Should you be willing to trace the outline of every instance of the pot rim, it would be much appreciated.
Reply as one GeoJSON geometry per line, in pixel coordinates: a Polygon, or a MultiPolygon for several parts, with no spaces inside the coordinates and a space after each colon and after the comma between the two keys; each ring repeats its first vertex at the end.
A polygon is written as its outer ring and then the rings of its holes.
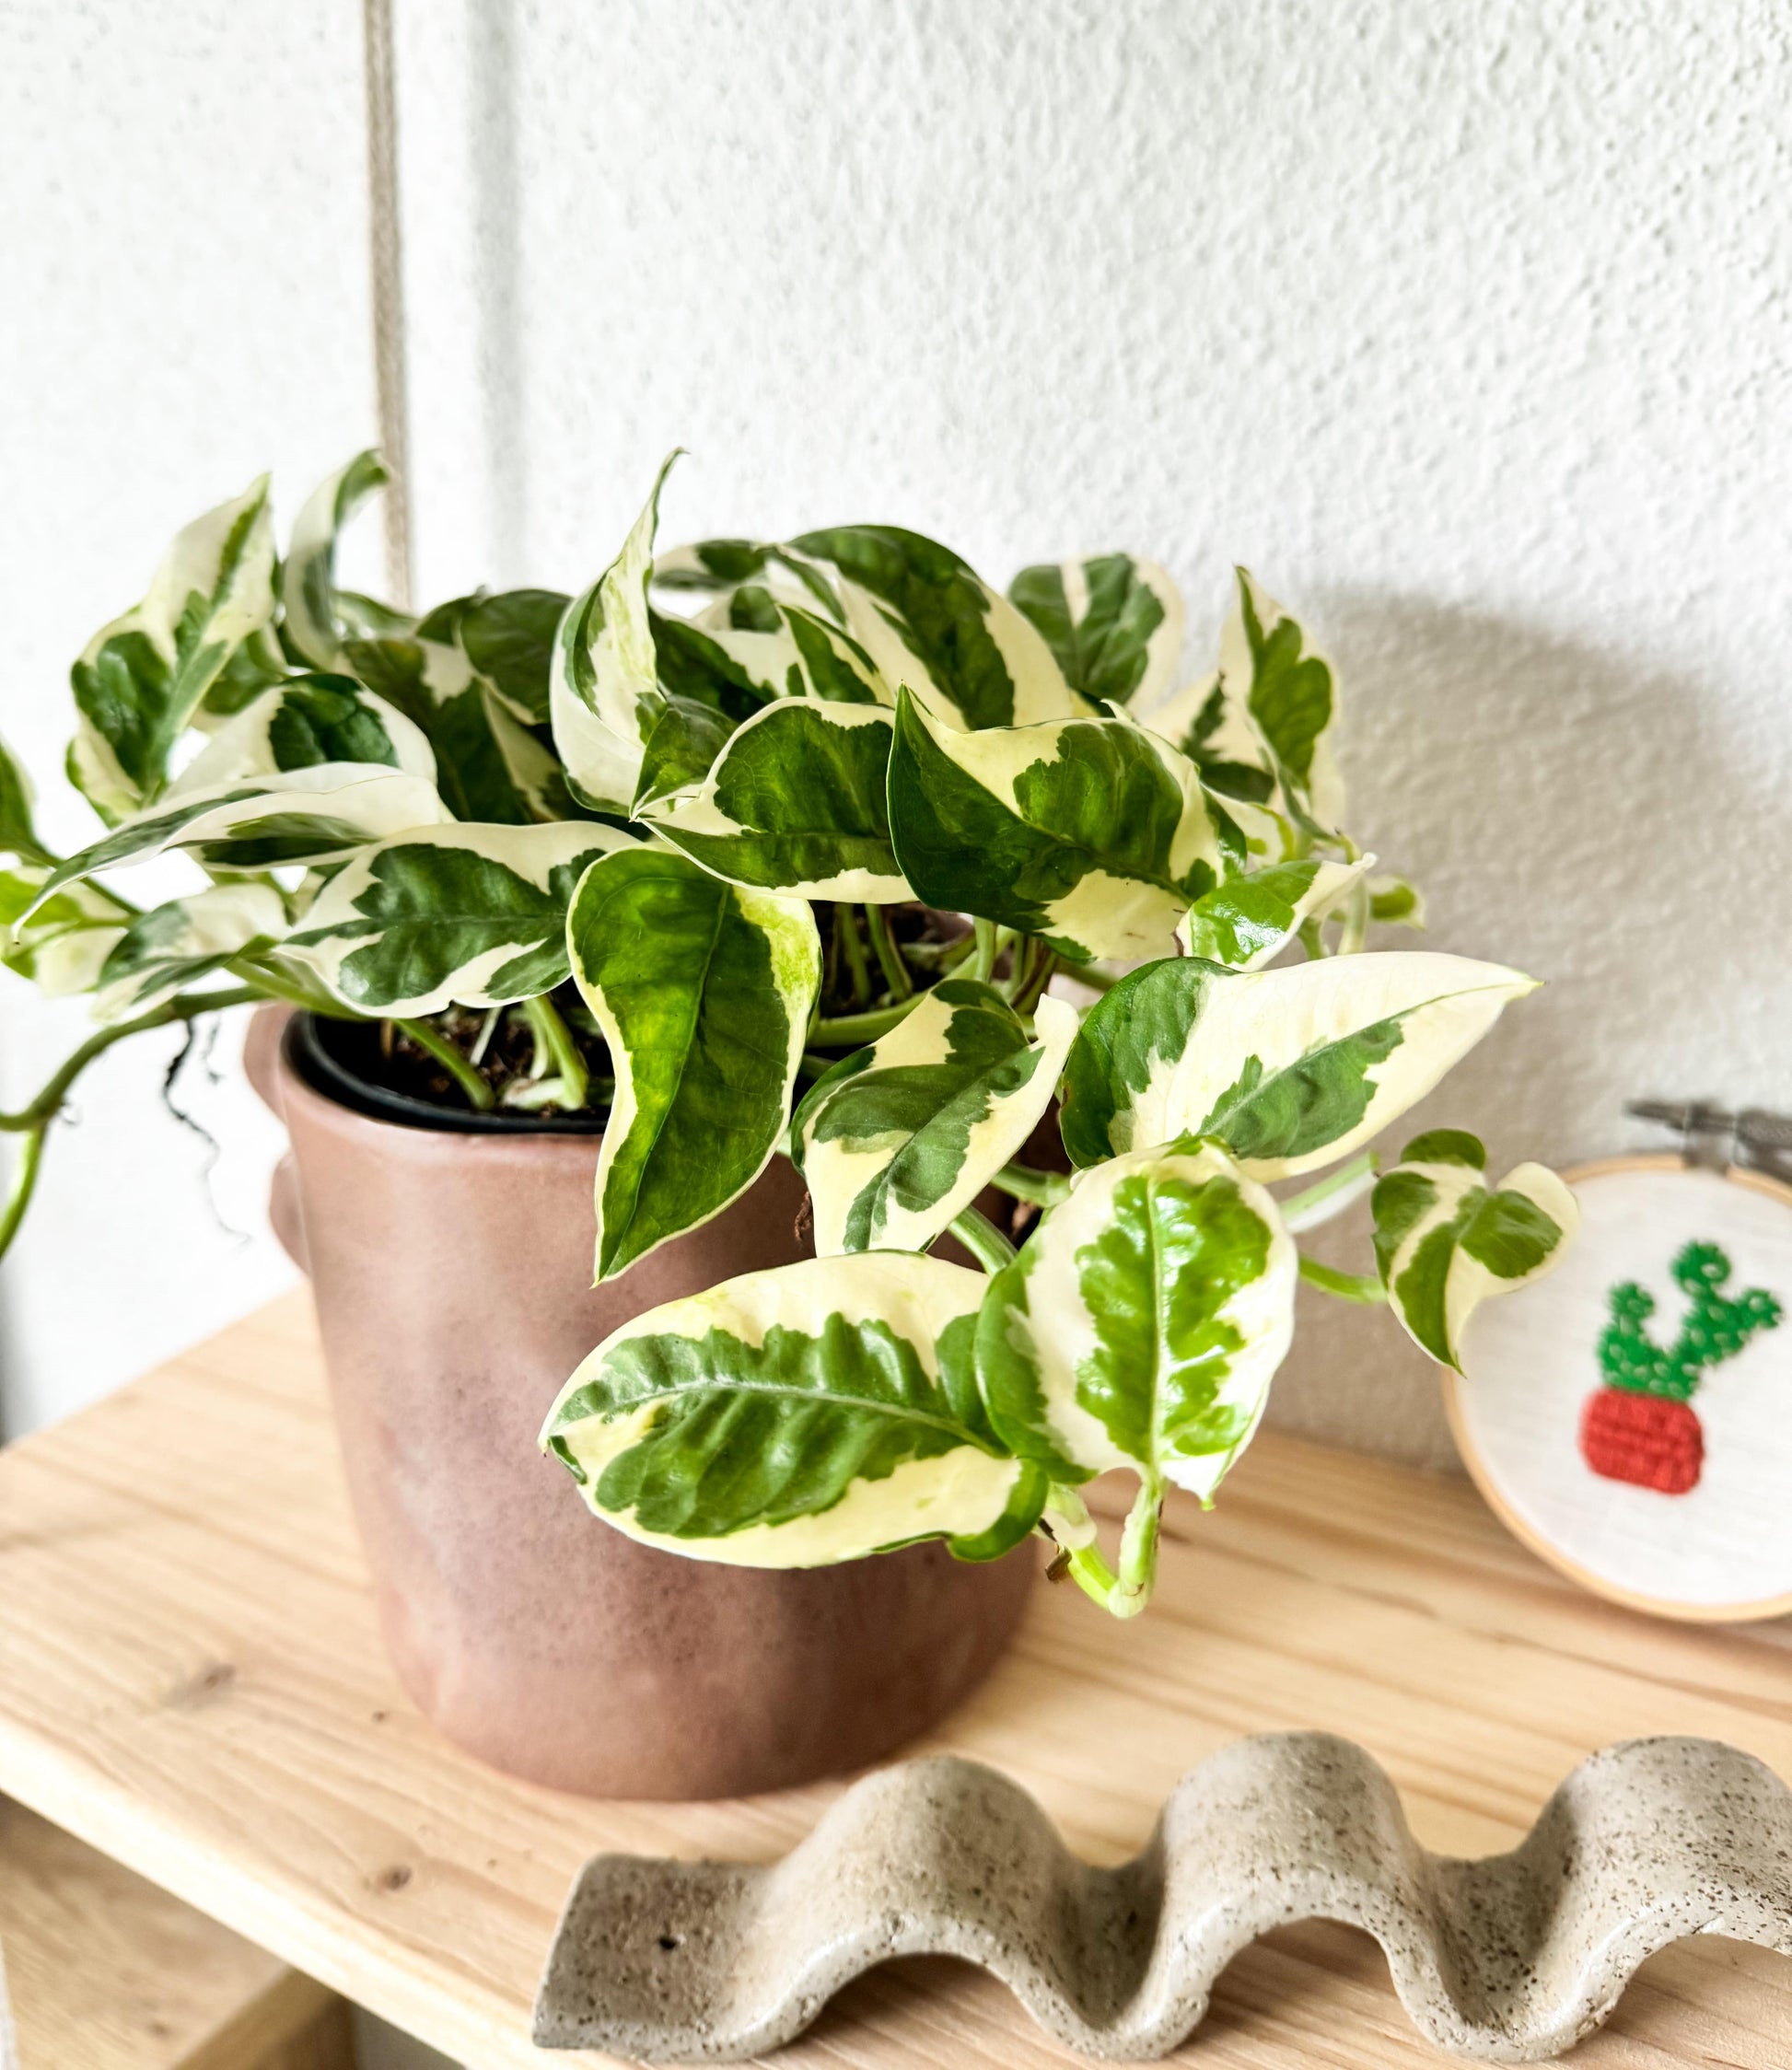
{"type": "Polygon", "coordinates": [[[292,1014],[282,1030],[278,1052],[286,1076],[329,1104],[378,1125],[428,1134],[471,1135],[487,1138],[553,1137],[595,1146],[604,1133],[607,1117],[582,1121],[576,1117],[452,1110],[369,1082],[332,1051],[321,1036],[322,1018],[302,1008],[292,1014]]]}

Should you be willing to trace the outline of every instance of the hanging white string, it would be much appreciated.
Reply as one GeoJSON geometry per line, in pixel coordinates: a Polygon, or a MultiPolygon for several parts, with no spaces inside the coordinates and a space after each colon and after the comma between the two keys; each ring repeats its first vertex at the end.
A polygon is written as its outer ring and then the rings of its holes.
{"type": "Polygon", "coordinates": [[[382,499],[388,594],[400,610],[410,609],[411,580],[406,358],[397,161],[397,120],[391,0],[363,0],[371,283],[378,439],[391,479],[382,499]]]}

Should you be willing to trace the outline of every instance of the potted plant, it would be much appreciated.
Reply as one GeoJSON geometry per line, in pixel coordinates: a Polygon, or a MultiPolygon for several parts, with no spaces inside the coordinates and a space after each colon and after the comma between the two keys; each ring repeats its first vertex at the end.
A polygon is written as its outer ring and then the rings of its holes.
{"type": "Polygon", "coordinates": [[[80,726],[68,767],[107,830],[72,857],[44,850],[16,768],[3,781],[12,963],[52,989],[92,991],[102,1028],[8,1126],[24,1139],[6,1232],[17,1226],[47,1128],[87,1058],[129,1032],[254,998],[297,1006],[273,1086],[294,1138],[301,1245],[316,1288],[351,1485],[400,1671],[446,1729],[506,1766],[574,1786],[669,1795],[762,1786],[874,1757],[936,1717],[985,1670],[1018,1615],[1029,1567],[1000,1556],[1038,1530],[1088,1594],[1123,1616],[1148,1600],[1165,1487],[1211,1494],[1251,1436],[1290,1336],[1297,1278],[1391,1305],[1431,1355],[1453,1362],[1469,1310],[1552,1264],[1575,1217],[1565,1187],[1534,1165],[1489,1190],[1473,1138],[1433,1132],[1377,1182],[1368,1142],[1425,1094],[1532,981],[1503,967],[1420,952],[1364,953],[1371,923],[1418,919],[1417,896],[1342,832],[1331,666],[1242,572],[1214,675],[1179,690],[1181,603],[1160,568],[1120,553],[1023,571],[1005,598],[943,546],[897,528],[850,525],[779,542],[719,540],[655,555],[660,480],[617,557],[584,595],[479,593],[412,619],[336,585],[335,537],[383,473],[365,454],[313,494],[277,560],[263,483],[181,533],[144,603],[98,634],[73,673],[80,726]],[[1374,1183],[1378,1273],[1346,1276],[1298,1258],[1296,1237],[1374,1183]],[[141,913],[117,887],[126,864],[174,849],[200,866],[200,888],[141,913]],[[1139,1481],[1115,1567],[1102,1555],[1078,1489],[1122,1466],[1139,1481]],[[518,1432],[576,1360],[541,1436],[611,1530],[594,1531],[518,1432]],[[1268,1187],[1326,1171],[1290,1199],[1268,1187]]]}

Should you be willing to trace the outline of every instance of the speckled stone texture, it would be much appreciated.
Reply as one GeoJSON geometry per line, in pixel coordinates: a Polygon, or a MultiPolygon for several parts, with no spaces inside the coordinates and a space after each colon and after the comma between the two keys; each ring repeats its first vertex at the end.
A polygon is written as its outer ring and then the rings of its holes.
{"type": "Polygon", "coordinates": [[[534,2039],[543,2048],[595,2047],[646,2062],[735,2061],[791,2041],[850,1978],[893,1956],[945,1953],[981,1964],[1006,1982],[1042,2027],[1075,2051],[1111,2060],[1152,2060],[1174,2049],[1204,2015],[1214,1981],[1242,1947],[1276,1925],[1318,1916],[1366,1928],[1383,1947],[1399,1995],[1417,2028],[1442,2051],[1487,2062],[1531,2062],[1555,2057],[1604,2020],[1642,1960],[1684,1936],[1712,1932],[1792,1953],[1792,1792],[1754,1758],[1716,1741],[1670,1737],[1623,1742],[1589,1758],[1562,1784],[1519,1849],[1474,1862],[1433,1855],[1414,1839],[1389,1776],[1361,1748],[1332,1735],[1291,1732],[1239,1741],[1183,1777],[1140,1855],[1111,1870],[1080,1864],[1031,1796],[993,1769],[950,1756],[915,1761],[870,1775],[844,1795],[789,1857],[769,1868],[601,1855],[588,1865],[572,1891],[538,1997],[534,2039]]]}

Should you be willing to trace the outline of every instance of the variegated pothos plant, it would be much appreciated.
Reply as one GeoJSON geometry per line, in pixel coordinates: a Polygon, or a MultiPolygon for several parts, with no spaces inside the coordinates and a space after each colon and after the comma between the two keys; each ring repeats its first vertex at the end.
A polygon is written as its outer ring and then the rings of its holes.
{"type": "Polygon", "coordinates": [[[932,1538],[983,1560],[1041,1530],[1088,1592],[1123,1616],[1148,1599],[1166,1489],[1210,1497],[1252,1434],[1292,1334],[1297,1282],[1388,1304],[1425,1352],[1455,1366],[1472,1308],[1553,1266],[1576,1222],[1568,1189],[1535,1164],[1490,1187],[1474,1137],[1432,1130],[1378,1177],[1371,1142],[1425,1094],[1533,981],[1502,965],[1366,945],[1374,923],[1421,924],[1420,900],[1344,831],[1334,670],[1300,625],[1240,570],[1212,673],[1181,683],[1182,602],[1163,568],[1119,552],[1026,568],[1003,596],[943,545],[892,526],[657,549],[660,479],[618,553],[585,593],[477,593],[413,619],[338,584],[337,535],[385,474],[365,453],[315,492],[277,555],[264,480],[179,535],[142,603],[97,633],[72,671],[78,726],[67,770],[102,823],[85,847],[57,855],[40,838],[22,771],[0,758],[6,960],[50,992],[89,992],[100,1027],[27,1107],[0,1120],[22,1143],[0,1246],[17,1230],[50,1125],[86,1062],[131,1033],[265,997],[404,1029],[474,1104],[493,1104],[479,1050],[500,1017],[526,1019],[536,1058],[507,1100],[607,1112],[595,1170],[596,1276],[608,1280],[721,1212],[783,1154],[808,1182],[816,1256],[642,1313],[592,1351],[554,1403],[542,1434],[599,1517],[639,1540],[706,1559],[775,1566],[833,1563],[932,1538]],[[1373,1186],[1376,1273],[1348,1274],[1301,1258],[1297,1238],[1373,1186]],[[1111,1566],[1079,1490],[1111,1469],[1134,1474],[1138,1492],[1111,1566]],[[193,888],[145,909],[117,884],[131,865],[174,852],[190,860],[193,888]],[[929,1254],[954,1236],[975,1267],[929,1254]],[[1005,1232],[978,1207],[1013,1203],[1005,1232]]]}

